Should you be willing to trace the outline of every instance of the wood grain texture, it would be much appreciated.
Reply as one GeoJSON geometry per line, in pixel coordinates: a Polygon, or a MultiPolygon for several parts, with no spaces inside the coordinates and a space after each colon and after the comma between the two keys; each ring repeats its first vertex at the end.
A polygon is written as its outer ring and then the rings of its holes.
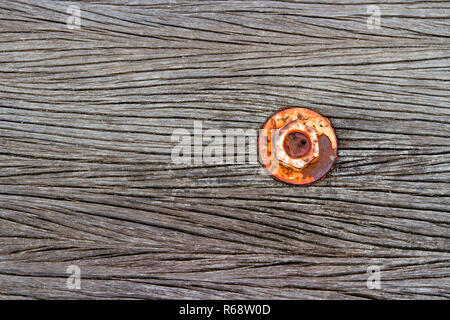
{"type": "Polygon", "coordinates": [[[277,1],[98,1],[2,0],[0,10],[0,299],[35,298],[139,298],[382,299],[450,299],[450,1],[327,0],[277,1]],[[202,120],[204,129],[259,128],[275,112],[288,106],[308,107],[331,119],[339,140],[339,159],[333,172],[324,181],[306,188],[288,186],[261,174],[258,164],[178,165],[171,163],[172,132],[180,127],[192,131],[193,120],[202,120]],[[69,30],[66,25],[68,5],[77,3],[83,12],[81,30],[69,30]],[[82,275],[81,290],[66,289],[67,266],[80,265],[82,275]],[[381,266],[381,290],[368,290],[366,268],[371,265],[381,266]],[[381,29],[367,29],[367,5],[378,5],[381,11],[381,29]]]}

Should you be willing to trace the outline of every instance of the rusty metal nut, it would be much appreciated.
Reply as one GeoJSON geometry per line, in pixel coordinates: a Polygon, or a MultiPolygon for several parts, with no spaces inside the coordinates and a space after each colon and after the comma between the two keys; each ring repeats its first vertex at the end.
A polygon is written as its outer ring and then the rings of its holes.
{"type": "Polygon", "coordinates": [[[302,168],[319,156],[319,146],[316,132],[313,128],[306,126],[297,120],[291,122],[276,132],[274,136],[276,155],[279,161],[290,167],[298,169],[302,168]]]}
{"type": "Polygon", "coordinates": [[[289,108],[272,115],[264,125],[262,130],[258,138],[258,154],[260,162],[275,179],[291,184],[304,185],[312,183],[323,179],[328,172],[332,169],[337,158],[337,139],[333,129],[329,120],[317,113],[311,110],[303,108],[289,108]]]}

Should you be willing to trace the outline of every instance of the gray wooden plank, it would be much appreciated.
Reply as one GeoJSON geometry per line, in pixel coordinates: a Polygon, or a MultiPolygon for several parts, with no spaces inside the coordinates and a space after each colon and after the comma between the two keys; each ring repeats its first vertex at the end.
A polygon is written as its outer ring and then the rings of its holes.
{"type": "Polygon", "coordinates": [[[450,2],[446,1],[145,1],[67,1],[5,0],[0,5],[0,299],[131,298],[369,299],[445,299],[450,297],[450,155],[450,72],[450,2]],[[292,106],[312,108],[330,119],[338,135],[339,157],[335,168],[325,180],[306,188],[284,185],[261,173],[258,163],[176,164],[171,159],[173,131],[181,128],[193,133],[194,121],[202,121],[203,129],[260,129],[271,113],[292,106]],[[68,265],[80,266],[82,289],[73,291],[66,286],[68,265]],[[67,29],[67,6],[75,4],[81,8],[81,29],[67,29]],[[367,266],[381,267],[381,290],[367,288],[367,266]],[[380,7],[381,29],[368,29],[368,5],[380,7]]]}

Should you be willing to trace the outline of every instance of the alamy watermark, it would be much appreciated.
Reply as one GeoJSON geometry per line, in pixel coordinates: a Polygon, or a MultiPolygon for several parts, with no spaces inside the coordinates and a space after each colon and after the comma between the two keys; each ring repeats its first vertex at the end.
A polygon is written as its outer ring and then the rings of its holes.
{"type": "Polygon", "coordinates": [[[183,164],[187,165],[194,164],[226,164],[247,163],[254,164],[258,163],[257,156],[257,144],[258,130],[253,129],[229,128],[223,130],[215,129],[211,129],[203,130],[203,126],[202,121],[194,121],[192,131],[185,129],[178,129],[174,130],[171,137],[171,141],[176,143],[171,152],[171,159],[173,164],[183,164]]]}
{"type": "Polygon", "coordinates": [[[370,265],[372,266],[367,267],[367,271],[368,277],[366,283],[368,289],[381,289],[381,270],[380,266],[374,265],[370,265]]]}
{"type": "Polygon", "coordinates": [[[66,11],[70,16],[67,18],[66,25],[67,23],[67,28],[71,30],[79,30],[81,27],[81,10],[79,6],[75,5],[69,5],[66,11]]]}
{"type": "Polygon", "coordinates": [[[75,265],[71,265],[67,267],[66,272],[67,273],[71,275],[67,278],[66,284],[68,290],[80,290],[81,288],[81,270],[79,266],[75,265]]]}
{"type": "Polygon", "coordinates": [[[371,30],[376,29],[380,29],[381,27],[381,11],[379,6],[375,5],[368,5],[366,9],[369,16],[367,19],[367,28],[371,30]]]}

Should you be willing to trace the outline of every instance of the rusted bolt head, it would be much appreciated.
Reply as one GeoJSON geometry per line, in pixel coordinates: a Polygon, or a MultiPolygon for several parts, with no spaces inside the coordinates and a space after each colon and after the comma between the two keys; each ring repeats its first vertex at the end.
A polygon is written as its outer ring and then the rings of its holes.
{"type": "Polygon", "coordinates": [[[258,149],[259,159],[262,165],[268,169],[270,174],[277,179],[288,183],[302,185],[308,184],[324,178],[327,172],[331,170],[337,158],[337,140],[333,129],[329,120],[315,112],[304,108],[290,108],[279,112],[275,114],[266,122],[258,139],[258,149]]]}

